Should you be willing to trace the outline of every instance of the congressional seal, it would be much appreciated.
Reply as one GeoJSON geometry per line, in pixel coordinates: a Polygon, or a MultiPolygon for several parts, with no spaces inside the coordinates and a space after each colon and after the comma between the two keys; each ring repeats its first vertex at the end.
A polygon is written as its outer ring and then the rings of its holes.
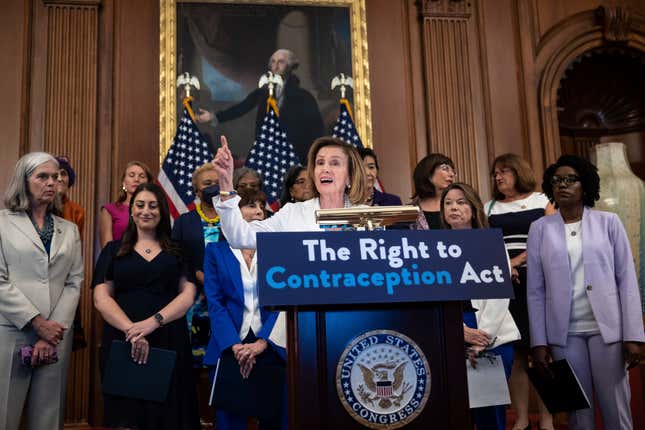
{"type": "Polygon", "coordinates": [[[390,330],[373,330],[358,336],[349,343],[341,355],[337,366],[336,381],[338,396],[345,409],[355,420],[367,427],[375,429],[396,429],[408,424],[420,414],[426,405],[430,392],[431,378],[429,364],[423,352],[414,341],[401,333],[390,330]]]}

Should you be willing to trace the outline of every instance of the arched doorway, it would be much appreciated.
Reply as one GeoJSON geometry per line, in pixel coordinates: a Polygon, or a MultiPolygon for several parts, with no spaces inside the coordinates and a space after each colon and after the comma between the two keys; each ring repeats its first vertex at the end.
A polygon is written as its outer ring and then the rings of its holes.
{"type": "Polygon", "coordinates": [[[605,46],[587,52],[575,59],[563,74],[557,93],[557,111],[561,153],[576,154],[586,157],[594,144],[610,141],[619,141],[625,143],[632,170],[645,180],[645,78],[645,53],[632,48],[620,46],[605,46]]]}
{"type": "Polygon", "coordinates": [[[555,161],[562,152],[559,122],[559,90],[568,70],[588,55],[598,52],[627,52],[645,55],[645,16],[634,14],[623,8],[601,6],[596,9],[577,14],[553,28],[538,48],[536,58],[536,75],[538,79],[539,129],[544,164],[549,164],[555,161]]]}

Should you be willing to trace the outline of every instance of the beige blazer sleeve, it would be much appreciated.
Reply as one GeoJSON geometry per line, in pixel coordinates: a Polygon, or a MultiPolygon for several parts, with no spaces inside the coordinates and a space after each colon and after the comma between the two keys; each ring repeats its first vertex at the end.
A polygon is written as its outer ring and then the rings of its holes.
{"type": "Polygon", "coordinates": [[[0,214],[0,325],[12,325],[21,329],[37,315],[60,322],[65,325],[71,325],[80,294],[80,289],[83,278],[83,267],[79,233],[75,225],[58,217],[54,217],[54,234],[48,255],[29,218],[25,213],[2,210],[0,214]]]}
{"type": "Polygon", "coordinates": [[[57,290],[50,287],[50,291],[52,311],[48,319],[56,321],[68,328],[72,326],[79,299],[84,276],[84,268],[81,249],[82,249],[80,234],[76,225],[71,223],[65,223],[65,234],[72,239],[60,246],[68,246],[69,253],[62,258],[62,266],[60,270],[53,265],[59,263],[56,261],[50,261],[50,270],[57,280],[61,280],[57,284],[63,287],[57,290]]]}
{"type": "Polygon", "coordinates": [[[9,276],[9,268],[7,260],[5,256],[5,245],[9,239],[2,231],[4,229],[0,228],[0,324],[5,324],[9,323],[20,329],[21,329],[35,317],[40,313],[36,307],[12,281],[9,276]]]}

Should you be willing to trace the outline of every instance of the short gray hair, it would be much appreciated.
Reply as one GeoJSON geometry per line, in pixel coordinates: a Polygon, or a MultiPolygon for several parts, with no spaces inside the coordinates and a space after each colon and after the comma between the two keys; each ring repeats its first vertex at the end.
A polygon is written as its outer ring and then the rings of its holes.
{"type": "Polygon", "coordinates": [[[234,170],[233,177],[233,186],[236,190],[240,179],[248,174],[255,177],[259,180],[261,188],[263,183],[263,179],[261,174],[255,170],[247,167],[241,167],[234,170]]]}
{"type": "Polygon", "coordinates": [[[47,162],[53,162],[57,167],[59,164],[55,157],[48,153],[44,152],[32,152],[26,154],[18,160],[15,166],[14,173],[5,192],[4,201],[5,207],[14,211],[26,211],[30,209],[31,203],[29,197],[30,193],[28,188],[27,181],[37,167],[47,162]]]}

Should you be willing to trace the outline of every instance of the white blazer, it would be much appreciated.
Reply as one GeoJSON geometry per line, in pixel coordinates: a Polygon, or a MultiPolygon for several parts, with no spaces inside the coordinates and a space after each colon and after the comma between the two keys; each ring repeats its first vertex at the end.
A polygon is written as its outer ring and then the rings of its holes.
{"type": "Polygon", "coordinates": [[[83,277],[83,266],[80,237],[76,224],[53,215],[54,230],[49,257],[28,215],[24,212],[16,212],[6,209],[0,211],[0,326],[12,326],[21,329],[39,314],[46,319],[56,321],[68,327],[72,325],[80,294],[83,277]]]}
{"type": "Polygon", "coordinates": [[[520,339],[520,333],[508,309],[510,299],[482,299],[480,300],[471,300],[473,307],[476,308],[477,328],[482,330],[489,334],[495,340],[492,347],[496,347],[520,339]]]}
{"type": "Polygon", "coordinates": [[[271,217],[261,221],[246,222],[242,216],[238,206],[240,199],[239,195],[224,201],[216,197],[213,201],[216,211],[220,216],[223,233],[232,248],[247,249],[256,249],[256,232],[289,232],[316,231],[321,230],[315,219],[315,211],[320,209],[319,199],[315,198],[302,202],[287,204],[271,217]]]}

